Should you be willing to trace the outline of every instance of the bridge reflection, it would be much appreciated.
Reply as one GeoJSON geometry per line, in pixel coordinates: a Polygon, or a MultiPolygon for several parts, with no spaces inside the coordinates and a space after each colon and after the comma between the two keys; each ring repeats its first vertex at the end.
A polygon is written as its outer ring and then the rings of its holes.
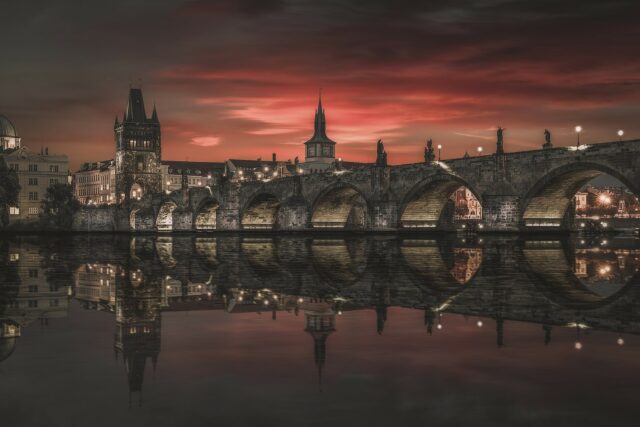
{"type": "Polygon", "coordinates": [[[66,315],[69,300],[74,299],[87,309],[114,313],[116,354],[124,363],[131,393],[141,393],[146,365],[156,365],[161,348],[162,313],[172,311],[217,310],[229,313],[268,313],[276,320],[279,313],[304,314],[299,330],[308,332],[314,340],[314,359],[320,371],[326,362],[328,337],[340,327],[339,315],[352,310],[374,310],[376,332],[383,334],[391,306],[423,311],[426,332],[443,327],[443,315],[449,313],[495,320],[497,346],[505,345],[504,323],[511,321],[531,322],[543,325],[540,343],[550,343],[553,327],[592,328],[622,334],[640,334],[640,244],[635,240],[594,241],[558,240],[527,240],[523,238],[497,237],[474,240],[456,238],[422,239],[387,236],[265,236],[135,236],[78,236],[66,241],[19,238],[1,245],[2,277],[0,300],[0,360],[10,356],[18,343],[21,329],[36,320],[43,324],[66,315]]]}

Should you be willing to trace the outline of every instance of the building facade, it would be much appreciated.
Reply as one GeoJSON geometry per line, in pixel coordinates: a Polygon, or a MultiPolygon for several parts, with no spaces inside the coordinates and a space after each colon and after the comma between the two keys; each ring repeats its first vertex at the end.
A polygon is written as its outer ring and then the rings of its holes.
{"type": "Polygon", "coordinates": [[[48,149],[42,149],[39,153],[31,151],[28,147],[23,146],[13,124],[4,116],[0,116],[0,140],[2,144],[0,154],[9,168],[16,172],[21,187],[16,205],[9,207],[9,223],[14,224],[21,221],[36,221],[41,211],[41,202],[45,198],[48,187],[55,184],[69,183],[68,160],[67,155],[59,155],[49,154],[48,149]]]}
{"type": "Polygon", "coordinates": [[[79,170],[73,175],[73,186],[75,198],[83,204],[90,205],[112,204],[116,202],[115,169],[115,163],[112,159],[106,161],[91,163],[84,163],[79,170]]]}

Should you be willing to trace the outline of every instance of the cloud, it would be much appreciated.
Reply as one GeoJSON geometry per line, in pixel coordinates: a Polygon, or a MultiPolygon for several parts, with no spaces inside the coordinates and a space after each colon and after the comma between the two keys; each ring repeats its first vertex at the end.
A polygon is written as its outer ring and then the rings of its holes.
{"type": "Polygon", "coordinates": [[[220,142],[222,140],[218,137],[212,136],[198,136],[200,137],[195,137],[191,139],[190,144],[205,147],[217,146],[220,142]]]}

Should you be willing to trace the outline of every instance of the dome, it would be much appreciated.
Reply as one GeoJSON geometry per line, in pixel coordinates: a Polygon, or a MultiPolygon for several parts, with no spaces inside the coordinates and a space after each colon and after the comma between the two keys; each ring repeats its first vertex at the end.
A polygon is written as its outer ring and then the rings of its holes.
{"type": "Polygon", "coordinates": [[[17,137],[17,133],[15,128],[11,121],[6,117],[2,115],[0,115],[0,137],[17,137]]]}

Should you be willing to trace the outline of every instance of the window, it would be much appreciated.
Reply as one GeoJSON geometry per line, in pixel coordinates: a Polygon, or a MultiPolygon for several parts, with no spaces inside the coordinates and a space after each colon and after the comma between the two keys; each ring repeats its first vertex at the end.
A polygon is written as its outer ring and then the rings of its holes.
{"type": "Polygon", "coordinates": [[[10,256],[10,261],[15,262],[19,260],[19,257],[20,259],[19,253],[11,253],[10,256]]]}
{"type": "Polygon", "coordinates": [[[58,307],[59,305],[59,300],[57,299],[51,299],[53,300],[49,300],[49,306],[52,307],[58,307]]]}
{"type": "Polygon", "coordinates": [[[34,207],[30,207],[28,210],[28,214],[31,215],[38,215],[40,212],[40,208],[34,207]]]}
{"type": "Polygon", "coordinates": [[[38,178],[29,178],[28,181],[28,185],[38,185],[38,178]]]}
{"type": "Polygon", "coordinates": [[[38,301],[36,300],[29,300],[28,303],[28,307],[31,308],[37,308],[38,306],[38,301]]]}
{"type": "Polygon", "coordinates": [[[19,207],[11,206],[9,209],[9,214],[12,215],[18,215],[20,214],[20,210],[19,207]]]}
{"type": "Polygon", "coordinates": [[[49,171],[52,172],[59,172],[59,166],[57,165],[50,165],[49,167],[49,171]]]}
{"type": "Polygon", "coordinates": [[[50,178],[49,185],[51,186],[55,185],[59,183],[59,180],[56,178],[52,178],[51,180],[50,178]]]}
{"type": "Polygon", "coordinates": [[[38,199],[38,193],[36,192],[29,192],[28,195],[28,200],[33,201],[37,201],[38,199]]]}
{"type": "Polygon", "coordinates": [[[28,169],[29,172],[37,172],[38,170],[38,165],[36,164],[29,164],[28,169]]]}
{"type": "Polygon", "coordinates": [[[17,164],[13,163],[15,164],[10,164],[10,169],[14,171],[19,171],[19,164],[17,164]]]}
{"type": "Polygon", "coordinates": [[[28,270],[28,276],[31,278],[37,278],[38,276],[38,270],[36,269],[32,269],[28,270]]]}
{"type": "Polygon", "coordinates": [[[38,286],[34,285],[32,285],[28,287],[28,292],[33,293],[37,293],[38,291],[38,286]]]}

